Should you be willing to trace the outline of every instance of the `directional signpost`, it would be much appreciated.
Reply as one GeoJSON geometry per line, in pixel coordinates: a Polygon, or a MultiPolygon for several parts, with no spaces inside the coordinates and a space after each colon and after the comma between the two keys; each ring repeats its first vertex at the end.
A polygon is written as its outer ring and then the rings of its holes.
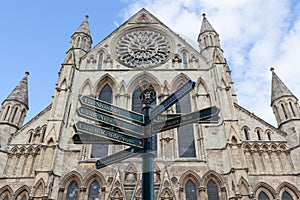
{"type": "Polygon", "coordinates": [[[166,110],[191,91],[195,86],[195,82],[194,82],[190,80],[188,82],[183,85],[176,91],[172,94],[160,104],[154,108],[150,112],[150,119],[152,119],[154,118],[166,110]]]}
{"type": "MultiPolygon", "coordinates": [[[[152,125],[152,133],[157,133],[182,126],[188,124],[192,123],[197,122],[201,123],[201,121],[206,121],[207,123],[207,119],[210,119],[215,116],[219,113],[219,109],[215,107],[210,107],[212,108],[209,108],[190,113],[176,116],[161,122],[153,122],[152,125]]],[[[217,120],[214,118],[212,122],[219,122],[214,120],[217,120]]]]}
{"type": "Polygon", "coordinates": [[[218,116],[219,110],[216,106],[185,114],[161,114],[186,95],[195,88],[195,82],[189,80],[162,102],[151,110],[150,104],[156,99],[156,93],[150,83],[143,90],[140,97],[141,101],[145,105],[142,110],[142,114],[127,110],[110,104],[104,101],[99,100],[86,96],[80,96],[79,99],[82,105],[77,111],[79,116],[95,121],[96,123],[91,124],[81,121],[74,124],[75,134],[72,139],[75,144],[124,144],[132,147],[100,159],[96,163],[96,168],[99,169],[107,166],[135,156],[141,154],[142,158],[142,200],[154,200],[154,141],[153,136],[158,133],[182,126],[187,124],[196,123],[216,123],[220,120],[218,116]]]}
{"type": "Polygon", "coordinates": [[[132,136],[126,135],[123,134],[123,133],[112,130],[102,127],[91,124],[86,123],[84,122],[80,122],[80,121],[75,124],[75,128],[76,132],[81,132],[85,133],[102,137],[105,139],[111,140],[117,142],[128,145],[142,148],[144,147],[143,144],[143,139],[136,138],[132,136]]]}
{"type": "Polygon", "coordinates": [[[106,139],[103,138],[95,135],[83,133],[78,133],[80,134],[74,134],[72,138],[75,145],[76,144],[121,144],[121,143],[106,139]]]}
{"type": "Polygon", "coordinates": [[[105,157],[104,158],[97,161],[96,164],[96,168],[99,169],[104,167],[121,161],[135,156],[142,152],[142,149],[133,147],[131,147],[116,153],[112,155],[105,157]]]}

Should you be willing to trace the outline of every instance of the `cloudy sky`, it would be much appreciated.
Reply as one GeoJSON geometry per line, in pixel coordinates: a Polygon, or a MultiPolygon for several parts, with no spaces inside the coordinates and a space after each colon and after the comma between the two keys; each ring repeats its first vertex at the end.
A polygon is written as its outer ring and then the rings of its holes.
{"type": "Polygon", "coordinates": [[[296,0],[283,0],[277,1],[269,0],[186,0],[120,0],[93,1],[89,0],[83,1],[75,0],[71,2],[54,0],[46,1],[30,0],[26,1],[10,0],[1,3],[0,12],[0,25],[1,29],[0,42],[0,66],[1,70],[0,89],[0,102],[4,100],[19,81],[23,78],[25,71],[30,71],[29,86],[30,109],[26,119],[28,121],[46,107],[50,102],[53,94],[58,72],[68,49],[71,36],[83,20],[85,15],[89,15],[89,21],[94,46],[131,16],[142,8],[146,8],[160,20],[176,32],[187,37],[196,42],[202,19],[202,13],[206,13],[208,19],[220,36],[222,48],[232,72],[232,76],[238,96],[239,104],[268,122],[276,126],[275,118],[270,107],[271,79],[270,67],[274,67],[277,74],[297,97],[300,97],[300,63],[298,59],[300,55],[300,2],[296,0]]]}

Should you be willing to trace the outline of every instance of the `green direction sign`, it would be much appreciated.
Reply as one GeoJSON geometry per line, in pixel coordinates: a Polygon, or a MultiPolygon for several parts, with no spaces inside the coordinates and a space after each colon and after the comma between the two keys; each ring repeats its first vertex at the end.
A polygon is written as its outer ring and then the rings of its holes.
{"type": "Polygon", "coordinates": [[[112,117],[104,113],[95,112],[97,111],[89,108],[83,107],[82,107],[77,110],[79,115],[93,120],[97,120],[98,122],[103,123],[107,126],[111,126],[115,127],[115,129],[119,130],[122,132],[128,133],[132,133],[138,136],[142,136],[143,134],[143,128],[142,126],[127,122],[123,120],[112,117]]]}
{"type": "Polygon", "coordinates": [[[82,132],[87,134],[91,134],[102,137],[105,139],[107,139],[115,142],[120,143],[127,145],[136,147],[143,148],[144,144],[143,139],[140,139],[132,136],[124,135],[123,133],[113,130],[111,130],[107,128],[97,126],[83,122],[80,122],[80,121],[75,124],[75,131],[78,132],[82,132]]]}
{"type": "Polygon", "coordinates": [[[176,114],[163,114],[156,116],[153,120],[152,118],[152,123],[159,122],[164,122],[170,119],[172,119],[176,117],[180,116],[182,115],[178,113],[176,114]]]}
{"type": "Polygon", "coordinates": [[[93,134],[80,133],[78,134],[74,134],[72,138],[74,144],[120,144],[120,143],[106,139],[103,138],[93,134]]]}
{"type": "Polygon", "coordinates": [[[96,161],[96,168],[99,169],[105,167],[114,163],[116,163],[131,157],[133,157],[137,155],[142,152],[142,149],[137,148],[133,147],[131,147],[124,150],[108,156],[103,158],[96,161]]]}
{"type": "Polygon", "coordinates": [[[144,123],[144,117],[142,114],[131,111],[115,106],[104,101],[103,101],[86,96],[80,96],[80,102],[85,105],[99,110],[119,117],[124,118],[131,121],[142,124],[144,123]]]}
{"type": "Polygon", "coordinates": [[[190,80],[183,85],[176,91],[173,93],[166,99],[157,106],[150,111],[150,119],[152,119],[154,118],[163,112],[170,107],[187,94],[195,87],[195,82],[194,82],[190,80]]]}
{"type": "Polygon", "coordinates": [[[163,122],[156,122],[158,123],[153,122],[152,125],[152,133],[156,133],[164,131],[184,125],[196,122],[202,122],[200,123],[209,122],[214,122],[211,120],[218,120],[218,116],[216,119],[214,116],[217,116],[219,112],[219,109],[216,107],[211,107],[209,108],[204,109],[194,112],[193,112],[179,116],[169,119],[163,122]]]}

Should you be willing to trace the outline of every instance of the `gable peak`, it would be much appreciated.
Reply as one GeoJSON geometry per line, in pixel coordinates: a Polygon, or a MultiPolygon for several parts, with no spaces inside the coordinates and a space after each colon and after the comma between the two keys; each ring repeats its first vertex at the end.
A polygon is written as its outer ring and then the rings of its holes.
{"type": "Polygon", "coordinates": [[[154,17],[149,11],[144,8],[143,8],[139,11],[130,19],[129,20],[130,23],[149,23],[153,22],[154,18],[154,17]]]}

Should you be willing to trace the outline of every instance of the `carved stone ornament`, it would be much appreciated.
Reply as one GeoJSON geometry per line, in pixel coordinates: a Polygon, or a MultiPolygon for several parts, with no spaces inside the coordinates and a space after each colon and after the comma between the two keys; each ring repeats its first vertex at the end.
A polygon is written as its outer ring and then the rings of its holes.
{"type": "Polygon", "coordinates": [[[116,45],[116,53],[120,62],[122,62],[125,66],[133,68],[142,68],[153,67],[165,62],[168,58],[170,53],[170,43],[167,38],[163,33],[158,32],[154,30],[137,29],[127,32],[118,38],[116,45]]]}

